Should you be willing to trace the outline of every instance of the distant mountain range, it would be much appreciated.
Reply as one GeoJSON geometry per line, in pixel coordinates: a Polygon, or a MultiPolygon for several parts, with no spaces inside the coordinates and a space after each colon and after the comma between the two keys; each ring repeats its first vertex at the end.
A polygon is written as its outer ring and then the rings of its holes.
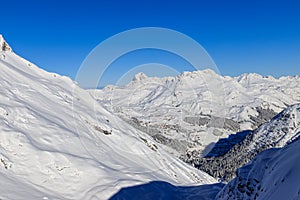
{"type": "Polygon", "coordinates": [[[153,77],[148,77],[142,73],[137,74],[132,82],[123,87],[112,86],[108,86],[102,90],[94,91],[90,91],[98,102],[130,124],[135,127],[151,136],[154,140],[166,146],[166,150],[174,154],[179,157],[188,154],[197,155],[203,157],[207,155],[215,144],[219,139],[226,138],[233,133],[240,132],[247,130],[253,130],[267,122],[288,106],[300,102],[300,76],[292,76],[281,77],[277,79],[270,76],[263,76],[256,74],[246,74],[236,77],[221,76],[208,69],[207,70],[191,72],[185,72],[176,77],[157,78],[153,77]]]}

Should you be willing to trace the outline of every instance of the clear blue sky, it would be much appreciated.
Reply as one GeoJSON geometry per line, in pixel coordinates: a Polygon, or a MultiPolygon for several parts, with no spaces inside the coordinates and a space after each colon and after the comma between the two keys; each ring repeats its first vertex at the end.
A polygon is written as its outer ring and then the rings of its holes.
{"type": "Polygon", "coordinates": [[[181,1],[172,0],[133,1],[119,0],[95,1],[87,0],[83,1],[45,0],[30,0],[24,1],[6,0],[0,2],[1,8],[0,31],[13,48],[15,52],[45,69],[51,71],[74,78],[79,67],[84,58],[97,44],[111,36],[125,30],[141,27],[163,27],[173,29],[188,35],[197,41],[207,50],[218,66],[221,74],[233,76],[248,72],[255,72],[265,75],[272,75],[277,77],[283,75],[300,75],[300,1],[283,0],[279,1],[273,0],[241,0],[237,1],[227,0],[207,0],[181,1]]]}

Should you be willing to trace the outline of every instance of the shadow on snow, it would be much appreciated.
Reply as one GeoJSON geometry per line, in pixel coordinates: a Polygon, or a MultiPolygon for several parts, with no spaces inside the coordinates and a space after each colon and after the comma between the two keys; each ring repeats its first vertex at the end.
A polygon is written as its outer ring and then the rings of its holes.
{"type": "Polygon", "coordinates": [[[204,200],[209,200],[214,199],[217,194],[222,188],[225,184],[220,183],[208,185],[190,186],[175,186],[167,182],[159,181],[154,181],[145,184],[123,188],[110,198],[110,200],[142,200],[140,199],[147,200],[182,200],[186,199],[193,200],[191,199],[204,200]]]}

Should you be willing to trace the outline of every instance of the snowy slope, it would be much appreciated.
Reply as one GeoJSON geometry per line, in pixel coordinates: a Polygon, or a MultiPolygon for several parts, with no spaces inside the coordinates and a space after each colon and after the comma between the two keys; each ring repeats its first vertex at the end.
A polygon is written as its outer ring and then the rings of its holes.
{"type": "Polygon", "coordinates": [[[246,74],[236,77],[221,76],[208,69],[202,71],[186,72],[176,77],[157,78],[153,77],[148,77],[142,73],[136,75],[133,81],[124,87],[110,86],[96,92],[91,91],[92,95],[108,109],[117,114],[127,122],[134,125],[150,135],[157,141],[171,148],[169,150],[177,155],[188,153],[200,154],[204,155],[209,152],[213,144],[221,138],[225,138],[230,134],[240,131],[257,128],[260,125],[268,121],[278,113],[288,106],[300,102],[300,77],[283,77],[276,79],[270,76],[266,77],[256,74],[246,74]],[[215,92],[216,88],[220,90],[219,95],[215,92]]]}
{"type": "Polygon", "coordinates": [[[287,108],[275,117],[269,122],[259,127],[259,128],[247,135],[243,141],[238,143],[231,148],[227,153],[221,156],[208,158],[186,157],[184,160],[194,165],[198,168],[202,170],[207,172],[217,178],[220,178],[228,181],[235,176],[236,169],[246,164],[254,158],[258,154],[263,151],[271,148],[282,147],[291,141],[297,139],[300,135],[300,104],[296,104],[287,108]]]}
{"type": "Polygon", "coordinates": [[[107,199],[121,188],[156,180],[161,180],[177,185],[185,184],[190,185],[208,183],[213,183],[216,181],[208,175],[191,167],[164,151],[151,137],[129,125],[105,109],[91,97],[90,93],[80,88],[69,78],[46,72],[36,66],[13,53],[1,37],[0,66],[0,162],[0,199],[107,199]]]}
{"type": "Polygon", "coordinates": [[[298,140],[281,149],[270,149],[260,154],[251,162],[247,165],[239,169],[237,177],[228,183],[217,196],[216,199],[221,200],[236,200],[245,199],[268,200],[281,200],[285,199],[292,200],[300,200],[300,186],[299,182],[300,178],[300,153],[299,155],[300,147],[300,140],[298,140]]]}
{"type": "MultiPolygon", "coordinates": [[[[281,113],[269,123],[266,124],[259,128],[251,138],[255,138],[256,143],[261,143],[260,147],[265,146],[268,148],[276,146],[287,145],[282,148],[272,148],[264,151],[260,149],[256,153],[263,151],[247,164],[237,170],[237,177],[232,180],[225,186],[221,184],[199,186],[195,187],[175,187],[169,184],[162,182],[153,182],[123,189],[111,198],[114,199],[191,199],[242,200],[246,199],[253,200],[280,200],[284,199],[293,200],[300,200],[300,188],[299,184],[300,176],[299,170],[300,164],[300,156],[299,152],[300,148],[299,122],[300,104],[290,107],[281,113]],[[150,195],[144,196],[145,191],[153,191],[150,195]],[[268,140],[268,136],[277,137],[272,140],[268,140]],[[280,132],[280,130],[287,130],[288,126],[290,131],[280,132]]],[[[251,150],[246,147],[237,149],[230,154],[238,159],[247,155],[251,150]]],[[[226,163],[221,163],[229,157],[224,157],[216,162],[220,168],[212,170],[217,171],[226,167],[226,163]]],[[[239,161],[230,160],[229,163],[233,164],[239,161]]],[[[247,146],[252,146],[249,142],[247,146]]]]}

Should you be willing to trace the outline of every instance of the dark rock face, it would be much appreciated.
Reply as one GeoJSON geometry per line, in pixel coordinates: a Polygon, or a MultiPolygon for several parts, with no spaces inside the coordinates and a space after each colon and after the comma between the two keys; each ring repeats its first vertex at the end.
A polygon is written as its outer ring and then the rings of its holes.
{"type": "Polygon", "coordinates": [[[7,51],[12,51],[11,47],[9,46],[7,42],[6,42],[2,36],[1,34],[0,37],[0,51],[4,52],[7,51]]]}

